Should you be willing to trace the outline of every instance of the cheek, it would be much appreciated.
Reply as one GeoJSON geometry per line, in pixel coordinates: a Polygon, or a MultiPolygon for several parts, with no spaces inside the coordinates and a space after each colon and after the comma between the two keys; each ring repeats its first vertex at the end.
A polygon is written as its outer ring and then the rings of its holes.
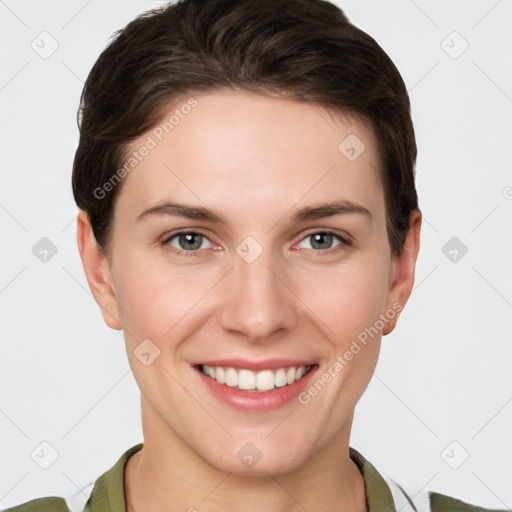
{"type": "Polygon", "coordinates": [[[205,293],[215,282],[212,272],[191,270],[189,265],[171,267],[160,263],[156,263],[133,257],[119,261],[117,268],[116,293],[123,326],[126,330],[128,336],[133,336],[152,339],[158,344],[164,337],[168,338],[173,328],[186,322],[187,315],[193,308],[197,307],[205,293]]]}
{"type": "Polygon", "coordinates": [[[383,260],[372,259],[365,262],[358,261],[351,264],[341,265],[336,269],[326,267],[314,273],[308,273],[302,272],[296,281],[297,295],[302,298],[312,312],[324,323],[328,326],[329,337],[341,344],[349,342],[365,329],[375,324],[382,310],[387,290],[386,286],[388,277],[383,260]]]}

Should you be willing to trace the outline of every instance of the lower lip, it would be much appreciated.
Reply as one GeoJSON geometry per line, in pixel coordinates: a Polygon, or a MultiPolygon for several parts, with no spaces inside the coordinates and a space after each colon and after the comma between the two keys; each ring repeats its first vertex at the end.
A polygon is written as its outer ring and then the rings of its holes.
{"type": "Polygon", "coordinates": [[[268,391],[263,392],[249,391],[242,390],[219,383],[210,377],[205,375],[199,368],[195,368],[209,391],[221,401],[237,409],[247,411],[269,411],[278,409],[294,400],[309,384],[314,374],[319,367],[315,364],[305,376],[291,384],[268,391]]]}

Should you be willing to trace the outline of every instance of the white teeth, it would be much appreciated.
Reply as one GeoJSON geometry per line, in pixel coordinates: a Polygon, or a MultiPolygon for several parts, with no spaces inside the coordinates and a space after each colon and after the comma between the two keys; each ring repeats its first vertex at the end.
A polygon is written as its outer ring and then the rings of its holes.
{"type": "Polygon", "coordinates": [[[256,376],[254,372],[245,369],[238,372],[238,388],[246,390],[251,390],[256,388],[256,376]]]}
{"type": "MultiPolygon", "coordinates": [[[[238,386],[238,375],[236,371],[232,368],[227,368],[225,372],[225,384],[231,387],[234,387],[238,386]]],[[[208,368],[206,365],[202,367],[204,368],[208,368]]]]}
{"type": "Polygon", "coordinates": [[[270,370],[264,370],[266,371],[261,371],[257,373],[256,382],[256,388],[260,391],[265,391],[273,389],[275,386],[275,382],[274,373],[270,370]]]}
{"type": "Polygon", "coordinates": [[[304,367],[299,367],[296,373],[295,381],[301,378],[305,375],[306,371],[306,368],[304,367]]]}
{"type": "Polygon", "coordinates": [[[276,371],[274,379],[275,385],[277,387],[281,387],[286,385],[287,384],[286,375],[286,371],[282,368],[281,368],[276,371]]]}
{"type": "Polygon", "coordinates": [[[217,367],[215,371],[215,376],[211,378],[213,378],[218,382],[222,384],[224,384],[226,381],[225,372],[223,368],[219,367],[217,367]]]}
{"type": "Polygon", "coordinates": [[[302,366],[298,367],[280,368],[276,370],[266,370],[255,372],[245,369],[237,370],[233,368],[213,367],[206,365],[202,365],[202,372],[213,379],[220,383],[232,387],[237,387],[243,390],[267,391],[275,388],[291,384],[300,379],[306,374],[311,367],[302,366]]]}

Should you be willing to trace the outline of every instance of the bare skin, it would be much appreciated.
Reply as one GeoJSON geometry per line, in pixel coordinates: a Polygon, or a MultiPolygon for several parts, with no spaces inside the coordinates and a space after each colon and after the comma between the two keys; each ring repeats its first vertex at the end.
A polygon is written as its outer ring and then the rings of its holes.
{"type": "MultiPolygon", "coordinates": [[[[125,178],[115,204],[111,252],[109,260],[95,243],[86,213],[80,212],[77,224],[78,244],[87,280],[108,326],[123,330],[129,362],[140,389],[144,448],[128,460],[125,475],[126,512],[208,511],[259,512],[332,511],[367,512],[364,480],[348,452],[354,408],[367,386],[378,359],[381,337],[391,332],[412,291],[422,215],[412,211],[405,249],[398,257],[391,254],[386,228],[385,206],[375,137],[365,122],[314,105],[240,91],[219,90],[194,96],[198,105],[155,145],[125,178]],[[256,361],[282,357],[315,360],[321,377],[341,355],[345,354],[359,334],[373,325],[380,330],[309,403],[292,402],[275,411],[242,412],[218,400],[205,387],[194,363],[220,357],[237,357],[256,361]],[[298,220],[292,218],[299,208],[347,200],[366,209],[370,215],[356,212],[298,220]],[[159,213],[140,216],[147,209],[167,201],[211,210],[223,218],[224,222],[159,213]],[[350,160],[337,146],[352,133],[366,146],[358,158],[350,160]],[[263,250],[250,264],[235,251],[249,235],[263,250]],[[236,454],[249,441],[263,454],[253,467],[244,466],[236,454]],[[148,338],[160,353],[149,366],[142,363],[136,355],[137,347],[148,338]],[[197,233],[190,244],[176,233],[197,233]],[[386,314],[384,326],[376,322],[386,314]]],[[[134,151],[156,136],[151,130],[131,145],[134,151]]],[[[186,101],[186,97],[170,107],[169,114],[186,101]]]]}

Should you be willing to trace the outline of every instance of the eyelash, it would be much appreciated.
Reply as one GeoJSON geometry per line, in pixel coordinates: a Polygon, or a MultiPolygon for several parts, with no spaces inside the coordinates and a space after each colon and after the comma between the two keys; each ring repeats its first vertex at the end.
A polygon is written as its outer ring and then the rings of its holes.
{"type": "MultiPolygon", "coordinates": [[[[320,230],[316,231],[310,232],[303,237],[299,243],[312,236],[318,234],[331,235],[342,243],[332,248],[323,250],[319,249],[311,249],[320,256],[325,256],[333,254],[339,251],[344,246],[348,247],[352,246],[352,242],[348,238],[344,237],[333,231],[327,230],[320,230]]],[[[194,231],[182,231],[172,234],[163,240],[160,244],[167,250],[178,256],[192,257],[199,256],[202,249],[197,249],[188,251],[177,249],[169,245],[169,242],[173,239],[181,235],[192,234],[200,235],[209,240],[207,236],[200,231],[194,231]]]]}

